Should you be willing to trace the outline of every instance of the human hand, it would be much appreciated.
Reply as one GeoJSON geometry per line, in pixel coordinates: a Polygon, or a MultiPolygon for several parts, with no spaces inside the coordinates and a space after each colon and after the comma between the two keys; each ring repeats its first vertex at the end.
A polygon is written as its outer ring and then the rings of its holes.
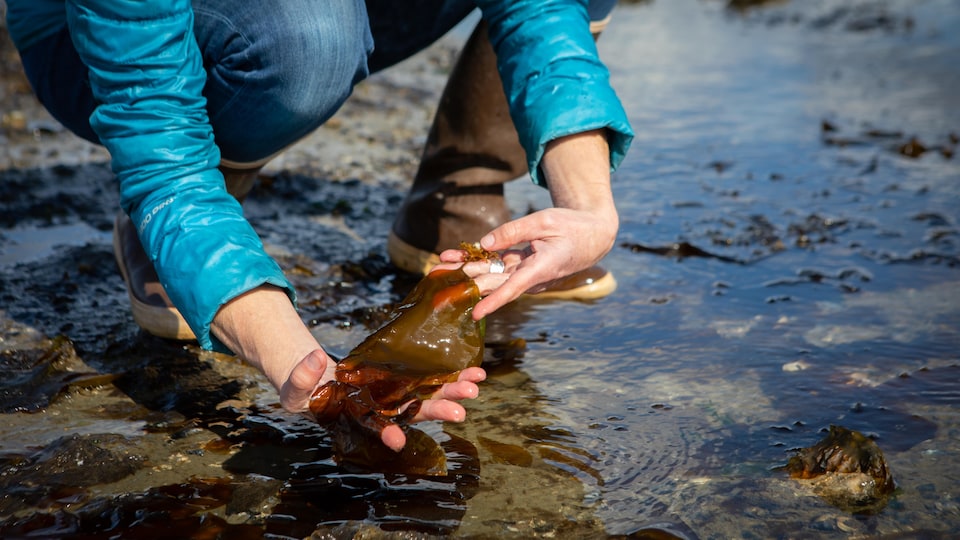
{"type": "MultiPolygon", "coordinates": [[[[485,379],[487,373],[480,367],[469,367],[460,372],[456,381],[442,385],[430,399],[424,400],[412,421],[416,422],[433,420],[461,422],[465,419],[466,411],[457,401],[476,398],[479,393],[478,383],[485,379]]],[[[307,411],[309,399],[319,387],[335,378],[336,363],[321,348],[311,352],[293,368],[287,380],[282,386],[280,392],[281,402],[286,409],[293,411],[307,411]]],[[[400,425],[392,423],[383,428],[380,434],[384,444],[395,451],[400,451],[406,443],[406,437],[400,425]]]]}
{"type": "MultiPolygon", "coordinates": [[[[618,225],[615,210],[601,213],[563,208],[550,208],[533,213],[502,225],[481,239],[481,246],[488,251],[502,251],[503,273],[490,273],[488,262],[472,262],[465,265],[464,270],[473,277],[485,297],[473,309],[473,318],[478,320],[526,293],[537,293],[548,289],[552,282],[596,264],[613,247],[618,225]],[[512,248],[519,245],[526,247],[512,248]]],[[[448,250],[439,255],[443,263],[455,264],[463,261],[464,253],[459,250],[448,250]]]]}
{"type": "MultiPolygon", "coordinates": [[[[473,318],[478,320],[527,292],[534,293],[548,289],[553,281],[565,277],[594,265],[613,247],[619,224],[610,184],[610,163],[605,131],[601,129],[565,136],[550,142],[546,147],[541,165],[555,207],[536,212],[501,225],[481,239],[481,247],[489,251],[502,251],[504,273],[489,273],[489,262],[466,263],[463,268],[477,283],[485,297],[473,309],[473,318]]],[[[463,261],[464,253],[458,250],[448,250],[440,255],[442,263],[455,264],[463,261]]]]}
{"type": "Polygon", "coordinates": [[[285,382],[280,385],[279,392],[281,404],[286,410],[293,412],[302,412],[307,410],[310,398],[316,389],[334,379],[336,366],[336,361],[321,349],[315,349],[309,353],[292,368],[285,382]]]}
{"type": "MultiPolygon", "coordinates": [[[[464,422],[466,415],[464,407],[457,402],[464,399],[475,399],[479,393],[478,383],[486,379],[486,371],[479,367],[468,367],[459,373],[457,381],[445,384],[429,399],[423,401],[419,410],[412,421],[417,422],[435,420],[454,422],[464,422]]],[[[406,437],[399,425],[393,424],[386,427],[381,433],[381,438],[384,444],[395,451],[400,451],[406,443],[406,437]]]]}

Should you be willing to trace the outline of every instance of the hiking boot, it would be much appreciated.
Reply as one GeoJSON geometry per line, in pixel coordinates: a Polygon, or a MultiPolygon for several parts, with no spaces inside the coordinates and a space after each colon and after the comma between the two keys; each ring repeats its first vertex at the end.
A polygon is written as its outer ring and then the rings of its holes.
{"type": "MultiPolygon", "coordinates": [[[[504,184],[525,175],[527,171],[526,155],[510,117],[508,104],[496,66],[496,57],[487,35],[486,24],[481,21],[466,43],[444,89],[411,189],[404,201],[388,237],[387,248],[391,262],[401,270],[423,275],[439,263],[439,252],[458,247],[461,242],[476,243],[490,231],[512,218],[504,196],[504,184]]],[[[598,265],[553,283],[549,290],[538,294],[539,298],[594,299],[606,296],[615,290],[616,282],[611,274],[598,265]]]]}
{"type": "Polygon", "coordinates": [[[113,232],[113,245],[116,262],[126,285],[134,320],[144,331],[162,338],[182,340],[196,339],[194,334],[163,288],[152,264],[141,244],[132,221],[125,213],[120,212],[115,221],[113,232]]]}

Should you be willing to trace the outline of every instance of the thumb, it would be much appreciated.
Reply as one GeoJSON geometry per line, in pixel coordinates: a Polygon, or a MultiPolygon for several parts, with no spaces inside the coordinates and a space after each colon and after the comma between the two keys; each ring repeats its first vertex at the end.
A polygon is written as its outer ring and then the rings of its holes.
{"type": "Polygon", "coordinates": [[[406,443],[406,437],[402,429],[395,423],[384,428],[381,434],[381,439],[385,445],[395,452],[401,452],[406,443]]]}
{"type": "Polygon", "coordinates": [[[327,368],[327,358],[323,351],[318,349],[311,352],[293,368],[281,392],[283,396],[282,401],[284,406],[297,408],[302,404],[307,402],[319,383],[327,368]]]}
{"type": "Polygon", "coordinates": [[[531,240],[527,231],[537,231],[536,223],[537,219],[536,214],[531,214],[507,222],[494,229],[484,236],[480,241],[481,247],[488,251],[501,251],[531,240]]]}

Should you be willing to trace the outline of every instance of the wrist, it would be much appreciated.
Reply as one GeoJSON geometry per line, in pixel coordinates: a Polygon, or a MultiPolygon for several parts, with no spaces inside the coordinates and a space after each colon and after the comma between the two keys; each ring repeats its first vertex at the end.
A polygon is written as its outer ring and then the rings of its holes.
{"type": "Polygon", "coordinates": [[[211,332],[243,360],[260,370],[272,385],[279,391],[290,378],[297,365],[312,352],[321,348],[300,318],[284,290],[268,285],[263,285],[234,298],[221,307],[211,325],[211,332]]]}
{"type": "Polygon", "coordinates": [[[604,130],[595,130],[559,138],[550,142],[546,148],[542,165],[553,203],[555,207],[588,212],[616,221],[616,212],[610,182],[610,172],[609,149],[604,130]]]}

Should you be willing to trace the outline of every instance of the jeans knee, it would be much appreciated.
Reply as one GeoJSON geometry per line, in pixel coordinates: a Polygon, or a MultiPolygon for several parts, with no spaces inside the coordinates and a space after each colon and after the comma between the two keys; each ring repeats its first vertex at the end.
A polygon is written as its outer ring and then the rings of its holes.
{"type": "Polygon", "coordinates": [[[198,19],[197,34],[208,71],[206,92],[210,118],[218,144],[225,158],[238,161],[252,161],[268,156],[289,145],[315,129],[336,112],[351,93],[354,85],[368,75],[367,59],[373,47],[363,2],[351,0],[339,2],[281,2],[274,5],[285,7],[264,12],[251,19],[233,16],[224,24],[225,10],[211,13],[195,6],[198,19]],[[254,133],[249,128],[250,124],[258,125],[254,133]]]}
{"type": "Polygon", "coordinates": [[[277,106],[293,115],[304,116],[308,119],[332,114],[350,94],[354,86],[368,75],[367,58],[373,47],[367,28],[346,27],[328,19],[311,23],[278,27],[266,45],[264,55],[269,65],[264,66],[268,77],[266,90],[277,106]]]}
{"type": "Polygon", "coordinates": [[[588,4],[588,14],[592,23],[597,23],[607,19],[617,4],[619,0],[590,0],[588,4]]]}

